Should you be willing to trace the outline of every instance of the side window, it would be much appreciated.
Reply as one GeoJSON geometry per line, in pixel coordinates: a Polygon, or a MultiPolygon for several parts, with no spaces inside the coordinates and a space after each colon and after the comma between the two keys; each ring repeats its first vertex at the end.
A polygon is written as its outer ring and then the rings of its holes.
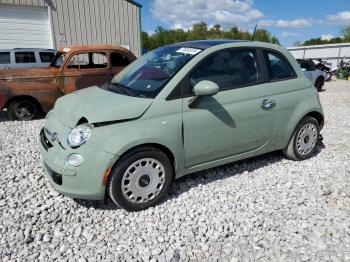
{"type": "Polygon", "coordinates": [[[265,60],[266,60],[270,79],[275,80],[281,80],[291,78],[295,76],[296,75],[293,69],[285,57],[277,53],[269,51],[264,51],[265,60]]]}
{"type": "Polygon", "coordinates": [[[114,52],[115,53],[111,53],[111,63],[113,67],[124,67],[130,64],[128,57],[122,54],[114,52]]]}
{"type": "Polygon", "coordinates": [[[108,63],[107,56],[103,53],[92,53],[92,63],[94,68],[104,68],[108,67],[108,63]]]}
{"type": "Polygon", "coordinates": [[[77,54],[72,57],[71,58],[67,66],[67,67],[72,69],[73,68],[79,69],[80,68],[87,68],[89,64],[89,54],[87,53],[79,53],[81,54],[77,54]]]}
{"type": "Polygon", "coordinates": [[[15,59],[16,63],[36,63],[35,55],[34,52],[15,52],[15,59]]]}
{"type": "Polygon", "coordinates": [[[10,52],[0,52],[0,64],[10,64],[11,62],[10,56],[10,52]]]}
{"type": "Polygon", "coordinates": [[[53,59],[55,56],[56,55],[52,52],[39,52],[40,59],[42,63],[50,63],[53,59]]]}
{"type": "Polygon", "coordinates": [[[68,68],[73,69],[71,68],[82,69],[105,68],[109,66],[108,65],[107,56],[103,53],[80,53],[75,55],[70,59],[70,60],[67,66],[68,68]]]}
{"type": "Polygon", "coordinates": [[[228,49],[219,52],[207,58],[194,70],[190,76],[191,87],[203,80],[209,80],[214,82],[219,86],[220,90],[232,89],[255,84],[259,82],[261,78],[261,73],[257,57],[256,51],[251,49],[228,49]]]}

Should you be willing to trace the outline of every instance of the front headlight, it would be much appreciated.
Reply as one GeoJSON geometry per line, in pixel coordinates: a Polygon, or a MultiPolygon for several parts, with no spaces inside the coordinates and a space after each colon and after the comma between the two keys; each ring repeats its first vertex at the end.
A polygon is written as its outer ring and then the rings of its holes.
{"type": "Polygon", "coordinates": [[[82,124],[80,125],[79,125],[73,129],[72,129],[68,135],[68,139],[67,140],[70,147],[75,148],[80,146],[86,142],[89,138],[91,134],[91,130],[93,127],[93,125],[89,124],[82,124]]]}

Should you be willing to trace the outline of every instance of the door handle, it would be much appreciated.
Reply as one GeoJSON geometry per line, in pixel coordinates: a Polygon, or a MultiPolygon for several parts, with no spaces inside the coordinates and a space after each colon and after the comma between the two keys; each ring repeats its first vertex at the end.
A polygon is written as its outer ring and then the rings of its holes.
{"type": "Polygon", "coordinates": [[[266,110],[271,109],[276,106],[276,102],[275,100],[265,99],[264,99],[262,103],[261,107],[266,110]]]}

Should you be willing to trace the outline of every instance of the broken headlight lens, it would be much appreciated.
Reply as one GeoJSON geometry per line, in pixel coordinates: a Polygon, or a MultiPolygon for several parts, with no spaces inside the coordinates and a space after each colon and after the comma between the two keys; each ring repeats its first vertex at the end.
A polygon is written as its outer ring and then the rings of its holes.
{"type": "Polygon", "coordinates": [[[82,124],[80,125],[79,125],[73,129],[72,129],[68,135],[68,139],[67,140],[70,147],[75,148],[80,146],[86,142],[89,138],[91,134],[91,130],[93,127],[93,125],[89,124],[82,124]]]}

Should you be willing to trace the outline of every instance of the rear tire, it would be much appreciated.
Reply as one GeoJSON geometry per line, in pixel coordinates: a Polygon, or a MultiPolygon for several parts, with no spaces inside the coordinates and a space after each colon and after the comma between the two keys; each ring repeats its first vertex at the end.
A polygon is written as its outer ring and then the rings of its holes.
{"type": "Polygon", "coordinates": [[[172,182],[174,173],[172,164],[166,154],[154,147],[142,147],[131,151],[121,158],[118,164],[113,169],[107,185],[107,192],[114,203],[120,207],[129,211],[133,211],[142,210],[155,205],[157,203],[163,198],[168,191],[172,182]]]}
{"type": "Polygon", "coordinates": [[[331,80],[332,76],[333,75],[329,72],[327,71],[324,73],[326,74],[325,79],[326,82],[331,80]]]}
{"type": "Polygon", "coordinates": [[[320,77],[316,79],[315,83],[315,87],[319,92],[321,91],[323,86],[324,86],[325,81],[323,77],[320,77]]]}
{"type": "Polygon", "coordinates": [[[320,133],[320,129],[318,121],[312,117],[306,116],[299,122],[286,149],[283,150],[284,155],[289,158],[296,161],[303,160],[310,158],[314,151],[317,144],[320,133]]]}
{"type": "Polygon", "coordinates": [[[9,105],[7,110],[8,114],[8,117],[12,120],[26,121],[31,120],[37,117],[41,114],[41,109],[37,102],[34,101],[29,99],[17,99],[12,101],[11,101],[9,105]]]}

